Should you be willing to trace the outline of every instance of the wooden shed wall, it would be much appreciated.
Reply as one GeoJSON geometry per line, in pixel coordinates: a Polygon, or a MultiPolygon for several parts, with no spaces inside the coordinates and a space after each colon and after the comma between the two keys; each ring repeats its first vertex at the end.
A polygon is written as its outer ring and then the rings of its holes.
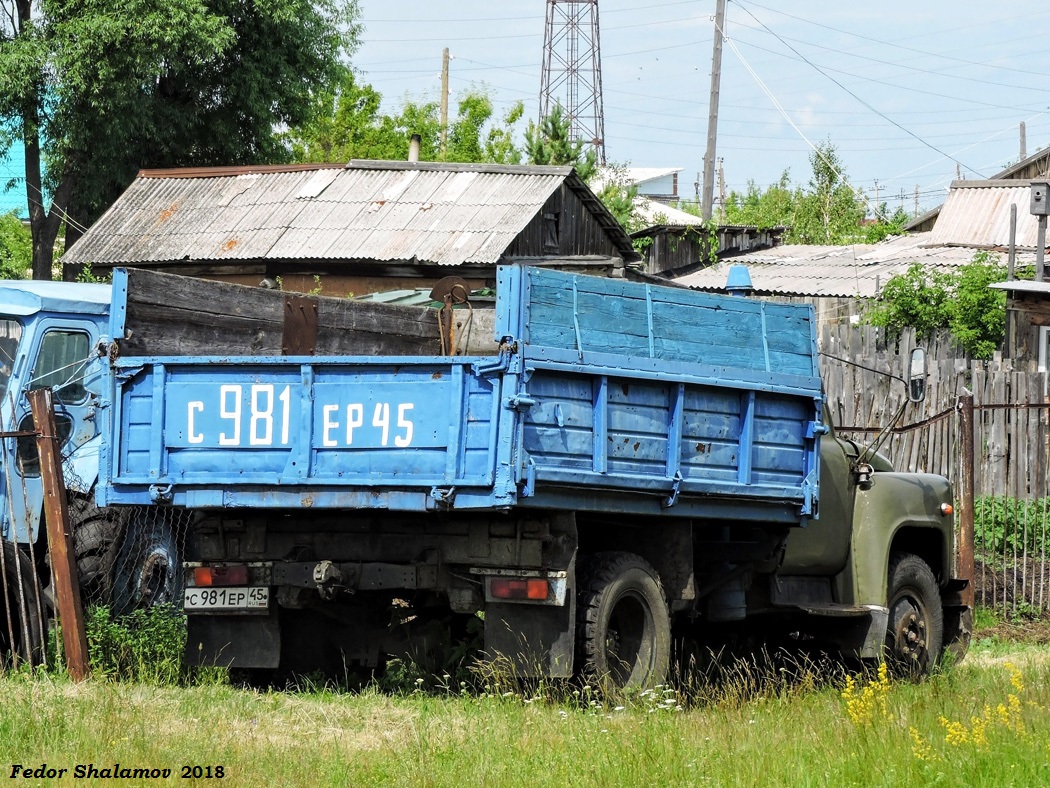
{"type": "Polygon", "coordinates": [[[547,201],[541,211],[536,214],[505,252],[506,257],[587,256],[619,257],[620,253],[604,228],[574,192],[563,184],[547,201]]]}

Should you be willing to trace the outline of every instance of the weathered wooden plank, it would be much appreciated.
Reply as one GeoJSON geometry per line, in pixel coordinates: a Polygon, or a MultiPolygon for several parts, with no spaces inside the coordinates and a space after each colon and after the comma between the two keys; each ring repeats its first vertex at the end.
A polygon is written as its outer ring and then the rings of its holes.
{"type": "MultiPolygon", "coordinates": [[[[119,343],[122,353],[130,355],[281,355],[285,348],[283,343],[287,294],[277,291],[198,279],[132,268],[128,273],[126,336],[119,343]]],[[[313,355],[440,355],[442,351],[438,310],[417,306],[405,306],[318,296],[303,302],[308,310],[310,303],[316,308],[316,337],[313,355]]],[[[492,336],[492,309],[455,310],[457,348],[461,354],[494,354],[497,349],[492,336]]]]}

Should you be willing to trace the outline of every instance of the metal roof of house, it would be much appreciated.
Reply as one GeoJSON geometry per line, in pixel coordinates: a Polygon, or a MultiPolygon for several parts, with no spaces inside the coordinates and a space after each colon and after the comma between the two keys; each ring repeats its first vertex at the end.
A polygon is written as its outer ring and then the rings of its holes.
{"type": "MultiPolygon", "coordinates": [[[[756,294],[837,297],[875,297],[890,277],[904,273],[914,261],[934,270],[949,271],[971,261],[975,250],[949,246],[929,247],[931,232],[890,238],[878,244],[838,246],[784,245],[736,256],[710,267],[676,279],[675,283],[698,289],[719,291],[724,288],[729,266],[742,264],[748,266],[756,294]]],[[[1018,255],[1018,265],[1031,264],[1034,260],[1034,254],[1018,255]]]]}
{"type": "Polygon", "coordinates": [[[111,265],[190,260],[302,259],[400,261],[446,265],[495,263],[563,183],[581,199],[627,261],[638,259],[627,234],[571,167],[509,166],[352,160],[348,165],[314,165],[142,171],[125,192],[63,257],[63,263],[111,265]]]}
{"type": "MultiPolygon", "coordinates": [[[[1020,180],[1027,183],[1028,179],[1041,176],[1045,174],[1050,174],[1050,148],[1043,148],[1018,162],[1007,167],[992,176],[989,180],[1020,180]]],[[[932,218],[937,218],[944,205],[944,203],[916,217],[903,227],[909,231],[915,229],[932,218]]],[[[953,186],[964,181],[956,181],[951,185],[953,186]]]]}
{"type": "Polygon", "coordinates": [[[1031,188],[1029,180],[988,180],[984,181],[955,181],[930,235],[930,244],[949,244],[988,249],[1006,249],[1009,244],[1010,206],[1017,205],[1017,223],[1016,244],[1018,248],[1032,249],[1036,247],[1037,220],[1029,211],[1031,188]]]}
{"type": "Polygon", "coordinates": [[[1046,295],[1050,295],[1050,282],[1044,281],[1040,282],[1031,280],[1014,280],[987,285],[990,288],[1014,292],[1019,292],[1046,295]]]}
{"type": "Polygon", "coordinates": [[[654,201],[643,196],[637,196],[634,201],[635,211],[648,226],[660,226],[683,227],[700,226],[704,223],[701,217],[661,203],[654,201]]]}

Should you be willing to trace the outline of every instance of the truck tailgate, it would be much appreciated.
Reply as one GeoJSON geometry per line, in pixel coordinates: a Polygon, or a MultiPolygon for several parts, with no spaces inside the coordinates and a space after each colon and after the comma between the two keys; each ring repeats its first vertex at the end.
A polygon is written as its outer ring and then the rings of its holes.
{"type": "Polygon", "coordinates": [[[435,488],[457,488],[459,506],[468,505],[473,491],[489,506],[504,496],[494,490],[498,430],[499,376],[479,373],[474,360],[438,358],[390,358],[341,360],[302,358],[213,358],[171,357],[117,362],[109,454],[110,498],[125,503],[169,500],[190,506],[289,505],[419,508],[435,488]]]}

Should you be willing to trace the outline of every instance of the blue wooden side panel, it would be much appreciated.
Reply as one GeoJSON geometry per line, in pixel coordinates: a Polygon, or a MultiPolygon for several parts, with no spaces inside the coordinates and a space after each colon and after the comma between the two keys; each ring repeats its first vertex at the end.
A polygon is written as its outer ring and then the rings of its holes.
{"type": "Polygon", "coordinates": [[[537,402],[525,415],[523,447],[532,466],[537,491],[543,491],[544,484],[590,486],[623,490],[673,491],[676,485],[682,495],[708,494],[739,495],[806,502],[805,484],[811,471],[810,458],[814,441],[805,434],[813,419],[814,400],[779,394],[750,392],[617,377],[602,377],[599,384],[589,375],[537,369],[529,380],[528,392],[537,402]]]}
{"type": "Polygon", "coordinates": [[[500,287],[521,292],[520,313],[506,316],[502,328],[524,338],[522,351],[526,394],[536,402],[524,415],[523,445],[533,482],[531,492],[542,499],[545,489],[572,486],[666,494],[665,509],[687,500],[712,495],[796,502],[802,515],[813,513],[819,488],[817,475],[822,396],[817,366],[813,313],[811,307],[769,303],[616,280],[600,279],[535,268],[501,271],[500,287]]]}
{"type": "Polygon", "coordinates": [[[709,367],[807,377],[817,376],[812,309],[808,306],[777,304],[671,288],[531,268],[524,269],[527,310],[523,340],[538,349],[571,351],[584,359],[588,353],[634,358],[644,358],[709,367]]]}

